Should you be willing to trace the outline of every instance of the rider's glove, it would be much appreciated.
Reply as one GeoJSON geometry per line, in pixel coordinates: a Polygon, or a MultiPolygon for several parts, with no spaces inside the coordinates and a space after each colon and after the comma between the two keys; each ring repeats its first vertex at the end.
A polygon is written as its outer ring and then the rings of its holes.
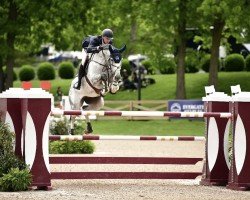
{"type": "Polygon", "coordinates": [[[98,46],[97,49],[98,50],[100,51],[103,50],[103,46],[98,46]]]}

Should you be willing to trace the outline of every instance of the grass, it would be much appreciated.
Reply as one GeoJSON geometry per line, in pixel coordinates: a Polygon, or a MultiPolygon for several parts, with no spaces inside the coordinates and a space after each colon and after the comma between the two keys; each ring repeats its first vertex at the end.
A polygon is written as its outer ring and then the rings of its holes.
{"type": "Polygon", "coordinates": [[[179,119],[175,120],[158,120],[138,121],[116,120],[111,120],[93,121],[92,124],[94,130],[94,134],[109,135],[148,135],[171,136],[190,136],[188,135],[197,136],[204,136],[204,121],[200,120],[189,121],[188,119],[179,119]]]}

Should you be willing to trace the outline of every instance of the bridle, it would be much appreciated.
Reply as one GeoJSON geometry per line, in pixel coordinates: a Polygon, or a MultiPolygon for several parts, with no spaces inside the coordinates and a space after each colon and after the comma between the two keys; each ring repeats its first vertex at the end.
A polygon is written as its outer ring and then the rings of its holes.
{"type": "Polygon", "coordinates": [[[85,77],[86,81],[89,85],[97,94],[101,96],[105,96],[105,94],[109,91],[113,94],[110,89],[112,85],[117,86],[113,81],[114,77],[116,73],[116,71],[120,69],[121,68],[115,65],[114,66],[114,62],[111,57],[111,55],[108,59],[105,54],[102,49],[101,51],[104,58],[104,63],[101,63],[95,60],[94,61],[94,56],[91,55],[91,57],[89,61],[89,63],[92,62],[94,62],[102,66],[103,66],[102,71],[102,72],[106,72],[107,76],[108,76],[106,81],[102,81],[104,82],[104,92],[103,89],[96,88],[90,81],[88,77],[87,76],[87,72],[85,77]],[[113,73],[112,71],[112,67],[114,67],[116,68],[113,73]]]}

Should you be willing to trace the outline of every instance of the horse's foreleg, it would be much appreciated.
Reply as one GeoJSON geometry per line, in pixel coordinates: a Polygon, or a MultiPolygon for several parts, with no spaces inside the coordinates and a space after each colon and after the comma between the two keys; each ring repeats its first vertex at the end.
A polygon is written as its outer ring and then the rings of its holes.
{"type": "Polygon", "coordinates": [[[74,135],[74,125],[75,117],[71,116],[70,117],[70,128],[69,133],[70,135],[74,135]]]}
{"type": "Polygon", "coordinates": [[[93,132],[92,126],[90,122],[89,116],[85,116],[86,122],[85,120],[86,124],[85,134],[89,134],[93,132]]]}

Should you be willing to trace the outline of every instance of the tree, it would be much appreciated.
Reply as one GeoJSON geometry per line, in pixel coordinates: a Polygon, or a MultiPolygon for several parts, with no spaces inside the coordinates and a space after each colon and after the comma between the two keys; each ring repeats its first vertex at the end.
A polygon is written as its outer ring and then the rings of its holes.
{"type": "MultiPolygon", "coordinates": [[[[7,89],[13,86],[13,68],[15,64],[15,60],[18,52],[25,52],[27,55],[29,50],[33,52],[40,47],[42,43],[52,42],[60,49],[67,49],[71,43],[70,38],[66,32],[72,30],[71,26],[78,31],[79,42],[78,45],[81,46],[82,34],[79,34],[84,29],[81,25],[86,22],[85,14],[90,4],[87,0],[84,1],[76,0],[68,2],[57,0],[42,1],[38,0],[25,0],[21,1],[9,0],[3,0],[0,6],[0,12],[1,16],[0,23],[1,28],[0,33],[1,49],[0,56],[3,60],[3,64],[6,64],[7,70],[7,75],[6,79],[3,79],[2,65],[1,64],[0,74],[1,82],[0,93],[4,88],[7,89]]],[[[76,46],[76,43],[70,47],[76,46]]]]}
{"type": "MultiPolygon", "coordinates": [[[[209,84],[214,85],[217,90],[218,86],[218,69],[219,61],[218,63],[219,53],[219,47],[221,43],[222,38],[226,35],[228,36],[233,34],[240,35],[246,27],[244,22],[249,22],[249,15],[245,13],[249,11],[249,3],[245,0],[235,1],[237,0],[204,0],[200,6],[199,10],[202,16],[201,18],[203,26],[207,29],[212,26],[211,31],[211,42],[210,49],[211,55],[209,73],[209,84]]],[[[204,34],[203,37],[207,37],[204,34]]]]}
{"type": "Polygon", "coordinates": [[[184,99],[186,98],[185,81],[185,65],[186,45],[186,33],[187,13],[187,0],[180,0],[178,6],[178,21],[176,33],[177,33],[177,39],[176,37],[177,43],[177,56],[176,54],[177,60],[177,75],[176,94],[176,98],[179,99],[184,99]]]}
{"type": "Polygon", "coordinates": [[[172,2],[166,1],[155,0],[153,6],[151,2],[151,9],[150,20],[153,22],[152,27],[153,25],[155,35],[159,37],[159,32],[161,33],[162,41],[158,39],[159,40],[153,44],[161,43],[160,49],[158,45],[157,47],[163,52],[159,55],[163,57],[171,52],[175,57],[177,65],[177,74],[176,81],[177,79],[176,90],[176,99],[186,99],[185,80],[185,66],[186,46],[187,38],[188,40],[187,29],[189,27],[196,27],[197,20],[196,9],[199,1],[180,0],[170,1],[172,2]]]}

